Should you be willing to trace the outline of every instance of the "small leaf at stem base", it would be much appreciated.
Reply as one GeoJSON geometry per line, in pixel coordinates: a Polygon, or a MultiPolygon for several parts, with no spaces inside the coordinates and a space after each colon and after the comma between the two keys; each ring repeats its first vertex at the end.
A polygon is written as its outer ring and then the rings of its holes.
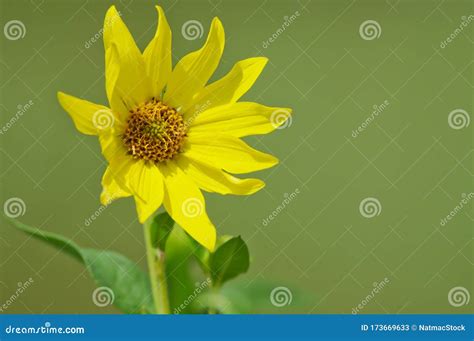
{"type": "Polygon", "coordinates": [[[175,223],[167,212],[162,213],[158,214],[154,217],[152,222],[150,225],[150,235],[152,244],[154,248],[157,248],[163,251],[165,250],[166,242],[173,228],[175,223]]]}
{"type": "Polygon", "coordinates": [[[249,251],[244,241],[238,236],[228,240],[218,247],[215,252],[210,254],[209,265],[210,271],[214,286],[217,287],[229,280],[247,271],[249,267],[249,251]]]}

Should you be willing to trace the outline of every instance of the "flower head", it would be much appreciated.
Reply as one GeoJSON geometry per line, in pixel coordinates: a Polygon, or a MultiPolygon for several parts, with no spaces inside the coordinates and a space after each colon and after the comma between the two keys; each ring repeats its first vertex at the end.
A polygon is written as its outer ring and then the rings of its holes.
{"type": "Polygon", "coordinates": [[[208,37],[202,48],[185,56],[172,69],[171,50],[171,31],[162,8],[157,5],[158,25],[156,34],[143,53],[138,48],[114,6],[107,11],[104,26],[105,64],[106,91],[110,107],[96,104],[59,92],[58,97],[60,103],[72,118],[77,129],[85,134],[98,136],[103,154],[109,163],[102,180],[103,191],[100,198],[104,204],[118,198],[133,196],[136,204],[139,221],[143,223],[163,204],[170,216],[195,239],[211,251],[215,247],[216,231],[206,212],[204,199],[201,190],[223,194],[251,195],[265,185],[260,179],[240,179],[230,174],[242,174],[267,168],[277,164],[277,159],[270,155],[255,150],[239,138],[244,136],[269,133],[282,124],[291,113],[290,109],[267,107],[253,102],[237,102],[254,83],[268,60],[262,57],[250,58],[237,62],[227,75],[211,84],[207,83],[217,67],[223,51],[225,40],[223,26],[218,18],[213,19],[208,37]],[[280,114],[279,121],[275,123],[272,115],[275,111],[280,114]],[[285,113],[282,121],[281,113],[285,113]]]}

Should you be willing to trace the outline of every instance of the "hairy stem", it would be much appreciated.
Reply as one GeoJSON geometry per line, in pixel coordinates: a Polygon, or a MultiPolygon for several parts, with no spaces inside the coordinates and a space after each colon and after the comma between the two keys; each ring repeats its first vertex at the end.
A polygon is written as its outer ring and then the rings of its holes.
{"type": "Polygon", "coordinates": [[[156,314],[170,314],[170,310],[166,277],[165,268],[165,255],[163,251],[156,247],[154,247],[151,237],[151,225],[152,219],[149,219],[144,225],[145,242],[146,246],[148,267],[155,310],[156,314]]]}

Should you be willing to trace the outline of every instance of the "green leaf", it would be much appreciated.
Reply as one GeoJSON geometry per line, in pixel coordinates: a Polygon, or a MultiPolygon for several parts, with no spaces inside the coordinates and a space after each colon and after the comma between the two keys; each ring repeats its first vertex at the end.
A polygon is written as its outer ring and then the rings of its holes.
{"type": "Polygon", "coordinates": [[[217,287],[229,280],[247,271],[249,267],[249,251],[244,241],[239,236],[230,239],[226,241],[216,249],[216,251],[210,255],[209,264],[212,280],[213,278],[213,285],[217,287]]]}
{"type": "Polygon", "coordinates": [[[174,221],[167,212],[164,212],[159,214],[154,217],[152,223],[150,224],[150,228],[151,240],[154,248],[158,248],[164,251],[168,237],[173,229],[174,225],[174,221]]]}
{"type": "Polygon", "coordinates": [[[192,240],[182,228],[175,228],[171,233],[168,239],[166,247],[165,257],[170,306],[173,313],[185,314],[193,312],[190,304],[185,304],[195,289],[195,284],[198,280],[196,274],[197,263],[194,256],[196,249],[192,240]]]}
{"type": "Polygon", "coordinates": [[[318,300],[312,292],[306,291],[296,286],[268,280],[256,279],[249,282],[248,281],[238,280],[229,282],[217,290],[211,290],[199,296],[194,303],[201,308],[204,313],[208,308],[222,314],[250,314],[269,313],[294,311],[295,312],[307,311],[316,304],[318,300]],[[291,298],[286,300],[288,304],[281,306],[275,306],[271,300],[272,292],[280,287],[286,287],[291,298]]]}
{"type": "Polygon", "coordinates": [[[222,236],[218,236],[216,242],[216,249],[217,249],[224,244],[233,238],[234,238],[233,236],[229,235],[220,235],[222,236]]]}
{"type": "Polygon", "coordinates": [[[114,303],[117,307],[126,313],[152,313],[154,309],[152,299],[148,275],[139,269],[135,263],[123,255],[116,252],[91,249],[82,249],[82,253],[88,270],[95,279],[99,286],[105,286],[110,288],[114,293],[115,298],[114,303]]]}
{"type": "Polygon", "coordinates": [[[125,313],[150,313],[154,311],[148,275],[142,271],[130,260],[124,256],[116,252],[84,248],[80,247],[72,241],[54,233],[44,231],[27,225],[13,219],[8,219],[16,228],[38,239],[43,241],[65,253],[70,255],[85,265],[99,287],[108,287],[108,300],[110,301],[125,313]]]}
{"type": "MultiPolygon", "coordinates": [[[[211,252],[206,248],[201,245],[191,237],[189,237],[195,248],[194,254],[198,261],[203,271],[207,275],[209,275],[211,271],[210,268],[210,263],[209,265],[210,260],[211,252]]],[[[232,238],[232,236],[226,235],[222,235],[217,238],[215,248],[217,249],[223,244],[232,238]]]]}
{"type": "Polygon", "coordinates": [[[37,239],[45,241],[65,253],[68,254],[77,260],[82,262],[82,254],[78,251],[79,249],[78,245],[71,241],[66,239],[58,234],[53,233],[34,228],[20,222],[16,220],[7,218],[15,227],[24,232],[32,236],[37,239]]]}

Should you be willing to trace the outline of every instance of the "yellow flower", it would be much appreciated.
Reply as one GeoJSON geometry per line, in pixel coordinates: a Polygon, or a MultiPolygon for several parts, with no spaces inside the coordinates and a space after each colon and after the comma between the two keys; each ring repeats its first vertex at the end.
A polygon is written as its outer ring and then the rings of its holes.
{"type": "Polygon", "coordinates": [[[279,127],[290,115],[291,109],[267,107],[253,102],[238,102],[239,98],[249,90],[265,66],[267,59],[262,57],[251,58],[240,61],[222,78],[212,83],[206,84],[217,67],[224,49],[225,38],[222,24],[218,18],[213,19],[208,37],[202,48],[185,56],[172,69],[171,48],[171,30],[161,7],[157,7],[159,21],[156,34],[142,54],[116,9],[113,5],[107,12],[104,24],[105,66],[106,91],[110,108],[58,92],[59,103],[70,115],[77,129],[84,134],[99,136],[102,151],[108,163],[102,182],[101,202],[105,204],[117,198],[133,196],[136,204],[139,220],[142,224],[163,204],[170,216],[196,240],[212,251],[216,240],[216,231],[205,210],[205,202],[201,190],[223,194],[251,195],[265,185],[260,179],[240,179],[229,173],[241,174],[268,168],[279,162],[275,157],[253,149],[240,139],[245,136],[268,133],[279,127]]]}

